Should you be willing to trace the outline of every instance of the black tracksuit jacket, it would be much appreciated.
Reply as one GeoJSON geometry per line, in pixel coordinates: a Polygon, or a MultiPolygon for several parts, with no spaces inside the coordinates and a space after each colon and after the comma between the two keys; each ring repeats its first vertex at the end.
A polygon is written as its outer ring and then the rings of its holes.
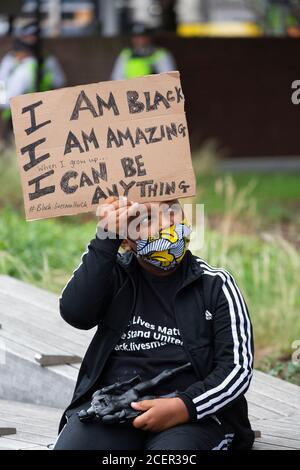
{"type": "MultiPolygon", "coordinates": [[[[220,421],[225,420],[234,428],[235,436],[232,445],[232,449],[249,449],[253,446],[254,434],[249,423],[247,404],[244,395],[250,385],[253,369],[253,344],[252,327],[246,304],[233,278],[227,271],[213,268],[188,250],[184,258],[184,282],[177,291],[175,301],[175,318],[180,331],[187,357],[192,364],[198,380],[180,394],[188,406],[192,421],[199,421],[210,415],[215,415],[220,421]]],[[[101,373],[108,358],[129,323],[135,301],[136,289],[137,261],[134,253],[118,254],[120,240],[100,239],[96,236],[89,244],[80,264],[64,288],[60,298],[60,313],[64,320],[74,327],[85,330],[98,327],[83,360],[79,373],[72,400],[66,411],[90,398],[101,373]]],[[[61,430],[66,421],[64,413],[59,428],[61,430]]]]}

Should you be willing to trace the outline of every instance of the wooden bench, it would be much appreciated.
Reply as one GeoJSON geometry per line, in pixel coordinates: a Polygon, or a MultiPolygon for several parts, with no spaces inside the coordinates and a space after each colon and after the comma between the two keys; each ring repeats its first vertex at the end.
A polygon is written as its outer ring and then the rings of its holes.
{"type": "MultiPolygon", "coordinates": [[[[93,334],[93,330],[87,331],[77,330],[71,327],[62,320],[58,312],[58,299],[56,295],[7,276],[0,276],[0,347],[4,345],[5,349],[0,355],[0,395],[4,400],[0,401],[0,449],[47,449],[47,445],[55,441],[58,424],[63,408],[69,403],[75,384],[81,359],[93,334]],[[1,429],[16,428],[16,434],[1,436],[1,429]]],[[[270,376],[256,370],[247,395],[250,419],[254,430],[260,430],[262,435],[256,439],[254,449],[300,449],[300,387],[270,376]]]]}
{"type": "Polygon", "coordinates": [[[0,331],[0,342],[5,345],[5,367],[1,367],[0,396],[5,399],[29,402],[62,408],[68,403],[71,398],[80,365],[80,361],[93,335],[93,330],[87,331],[77,330],[67,324],[60,316],[58,312],[58,297],[51,293],[20,281],[8,276],[0,276],[0,323],[2,327],[0,331]],[[53,357],[56,361],[56,365],[46,366],[47,362],[53,362],[53,357]],[[74,355],[78,357],[77,361],[73,362],[74,355]],[[61,365],[57,364],[59,357],[61,365]]]}
{"type": "Polygon", "coordinates": [[[32,404],[4,400],[0,400],[0,450],[48,450],[48,445],[55,442],[59,421],[62,413],[61,409],[32,404]],[[17,432],[15,434],[1,435],[1,428],[15,427],[17,432]]]}

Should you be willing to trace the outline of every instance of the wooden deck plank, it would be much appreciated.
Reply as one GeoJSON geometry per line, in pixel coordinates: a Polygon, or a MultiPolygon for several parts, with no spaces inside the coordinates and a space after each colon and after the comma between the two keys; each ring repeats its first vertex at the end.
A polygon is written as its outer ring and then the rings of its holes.
{"type": "MultiPolygon", "coordinates": [[[[26,284],[21,281],[9,278],[8,276],[0,276],[0,322],[3,326],[3,330],[0,334],[4,341],[10,340],[13,344],[16,338],[18,338],[18,346],[29,348],[29,354],[30,358],[26,354],[22,356],[34,361],[35,354],[62,354],[83,356],[94,332],[93,330],[87,331],[76,330],[66,323],[60,316],[58,310],[58,299],[55,295],[26,284]]],[[[72,364],[52,367],[52,370],[61,374],[68,378],[73,382],[75,381],[80,367],[80,363],[74,363],[72,364]]]]}
{"type": "Polygon", "coordinates": [[[40,309],[47,310],[52,309],[56,310],[58,303],[58,297],[57,295],[46,290],[7,275],[0,275],[0,292],[9,294],[13,292],[15,297],[26,301],[29,297],[31,300],[33,305],[37,305],[40,309]]]}
{"type": "Polygon", "coordinates": [[[268,443],[260,442],[258,441],[254,443],[253,450],[290,450],[289,448],[268,443]]]}
{"type": "Polygon", "coordinates": [[[0,332],[0,339],[4,342],[6,351],[6,364],[0,384],[0,396],[17,400],[31,400],[37,403],[42,403],[54,406],[66,406],[70,400],[77,376],[80,364],[64,365],[41,367],[35,360],[35,355],[40,353],[69,355],[70,354],[83,355],[93,333],[74,329],[60,317],[58,309],[58,299],[55,295],[6,276],[0,276],[0,321],[2,328],[0,332]],[[29,377],[27,390],[25,389],[26,377],[29,377]],[[54,393],[50,392],[53,386],[54,393]]]}
{"type": "Polygon", "coordinates": [[[256,405],[273,412],[279,417],[283,416],[289,416],[298,410],[298,409],[285,402],[276,400],[276,397],[270,397],[261,393],[251,388],[247,393],[247,399],[249,403],[253,403],[256,405]]]}
{"type": "Polygon", "coordinates": [[[7,426],[13,423],[17,430],[17,433],[13,435],[0,437],[0,449],[40,449],[40,447],[47,449],[47,445],[54,443],[57,436],[59,421],[63,410],[49,407],[5,400],[0,400],[0,425],[7,426]]]}
{"type": "Polygon", "coordinates": [[[13,400],[7,400],[1,399],[0,402],[1,403],[0,412],[16,413],[16,410],[20,414],[25,416],[32,415],[40,416],[41,414],[49,419],[55,419],[57,415],[61,410],[60,408],[51,407],[47,406],[44,406],[40,404],[36,404],[25,402],[17,402],[13,400]]]}
{"type": "MultiPolygon", "coordinates": [[[[21,441],[14,439],[9,439],[6,437],[0,437],[0,450],[28,450],[32,449],[32,444],[30,443],[25,443],[21,441]]],[[[36,445],[38,446],[34,446],[34,450],[40,450],[40,446],[36,445]]]]}
{"type": "MultiPolygon", "coordinates": [[[[18,431],[17,434],[17,439],[20,443],[20,445],[23,445],[23,443],[27,446],[28,444],[33,445],[45,446],[46,447],[50,444],[54,443],[55,439],[53,435],[51,436],[43,436],[39,434],[34,434],[30,432],[22,431],[18,431]]],[[[13,440],[15,441],[12,436],[5,436],[7,440],[13,440]]]]}
{"type": "Polygon", "coordinates": [[[40,367],[34,360],[33,353],[26,348],[5,339],[6,352],[5,359],[5,365],[1,365],[0,396],[3,398],[19,401],[25,401],[57,407],[65,407],[69,402],[72,396],[77,375],[76,369],[66,366],[40,367]]]}
{"type": "Polygon", "coordinates": [[[282,390],[275,389],[275,388],[268,385],[263,387],[261,387],[260,383],[256,383],[254,382],[251,387],[252,392],[256,394],[261,396],[262,398],[266,397],[273,400],[276,405],[281,407],[283,404],[287,404],[292,410],[300,412],[300,397],[293,394],[286,393],[282,390]]]}
{"type": "Polygon", "coordinates": [[[21,424],[21,428],[20,429],[26,430],[26,427],[29,421],[34,427],[42,429],[40,430],[46,432],[44,431],[52,432],[54,428],[58,429],[59,418],[57,421],[56,426],[56,428],[53,424],[49,424],[46,419],[41,420],[40,418],[35,418],[31,416],[30,417],[26,417],[18,415],[14,416],[8,417],[1,416],[1,419],[4,418],[7,424],[8,421],[12,427],[13,426],[19,429],[17,425],[21,424]]]}
{"type": "MultiPolygon", "coordinates": [[[[34,359],[35,351],[19,343],[17,338],[12,338],[12,336],[7,333],[3,333],[3,330],[0,330],[0,338],[4,339],[6,350],[6,354],[10,353],[27,361],[38,369],[38,368],[42,369],[38,363],[34,359]]],[[[52,366],[48,368],[48,369],[57,374],[69,379],[74,383],[77,377],[78,371],[74,368],[68,365],[62,365],[60,366],[52,366]]]]}
{"type": "Polygon", "coordinates": [[[37,435],[27,432],[17,432],[17,434],[9,436],[4,436],[0,437],[0,450],[14,450],[29,449],[33,448],[36,450],[40,450],[41,447],[47,448],[47,446],[55,441],[55,438],[53,441],[53,435],[49,437],[45,436],[37,435]]]}
{"type": "Polygon", "coordinates": [[[267,432],[271,433],[277,430],[286,434],[287,433],[291,433],[292,437],[297,439],[300,440],[300,427],[299,422],[294,422],[289,419],[288,421],[282,423],[280,420],[266,420],[260,419],[262,420],[251,421],[255,427],[256,423],[262,431],[266,430],[267,432]]]}
{"type": "Polygon", "coordinates": [[[297,437],[297,433],[300,430],[293,432],[289,429],[285,429],[280,427],[273,427],[268,423],[264,426],[260,423],[258,426],[260,431],[261,431],[263,437],[262,440],[271,437],[283,439],[288,441],[290,440],[294,443],[297,448],[300,446],[300,435],[298,439],[297,437]]]}
{"type": "Polygon", "coordinates": [[[2,298],[3,309],[8,308],[8,312],[16,313],[17,317],[22,319],[26,313],[26,321],[33,326],[40,326],[46,329],[51,326],[51,331],[55,332],[58,336],[63,338],[67,341],[72,341],[82,347],[86,346],[94,333],[94,329],[90,330],[79,330],[72,327],[65,322],[61,317],[59,313],[59,308],[58,297],[54,294],[28,284],[16,279],[0,275],[0,302],[2,298]]]}
{"type": "MultiPolygon", "coordinates": [[[[67,338],[68,334],[64,333],[66,337],[60,336],[54,331],[52,325],[32,325],[27,322],[23,315],[21,319],[7,312],[4,313],[0,306],[0,319],[3,331],[8,331],[18,336],[22,330],[22,336],[24,336],[24,340],[28,338],[34,338],[38,341],[43,341],[48,346],[57,348],[66,353],[72,354],[83,355],[88,344],[80,344],[73,342],[72,338],[67,338]]],[[[37,352],[40,348],[36,348],[37,352]]],[[[1,305],[1,298],[0,303],[1,305]]]]}
{"type": "Polygon", "coordinates": [[[295,450],[299,450],[300,448],[300,442],[292,439],[287,439],[283,436],[277,437],[278,436],[265,435],[267,436],[257,439],[257,443],[258,442],[265,444],[270,444],[282,447],[287,447],[288,449],[295,450]]]}
{"type": "MultiPolygon", "coordinates": [[[[39,414],[35,414],[30,412],[23,411],[19,409],[15,409],[17,410],[9,412],[8,410],[1,411],[0,418],[1,422],[11,423],[16,427],[16,423],[22,423],[26,425],[29,418],[32,425],[36,426],[45,430],[53,429],[58,427],[58,423],[61,416],[62,412],[54,417],[48,414],[43,411],[38,411],[39,414]]],[[[39,409],[39,405],[35,405],[38,407],[39,409]]]]}
{"type": "Polygon", "coordinates": [[[60,316],[58,308],[53,311],[49,311],[41,310],[32,304],[30,300],[24,301],[13,297],[13,295],[4,295],[0,293],[0,314],[4,316],[5,319],[8,323],[11,319],[12,325],[16,325],[16,322],[19,321],[26,324],[26,332],[31,330],[44,331],[50,330],[55,338],[55,339],[59,338],[62,343],[68,345],[83,353],[92,335],[92,331],[84,332],[80,335],[80,330],[76,330],[65,322],[60,316]],[[50,318],[54,318],[54,321],[49,321],[50,318]]]}
{"type": "Polygon", "coordinates": [[[32,331],[28,331],[25,326],[24,322],[20,322],[19,324],[15,324],[12,320],[6,322],[6,320],[4,316],[0,314],[2,325],[1,337],[5,340],[6,338],[13,341],[17,340],[19,344],[29,349],[32,353],[33,359],[37,353],[46,354],[66,355],[75,354],[70,351],[73,348],[65,347],[61,342],[61,347],[58,347],[59,341],[48,340],[51,336],[51,331],[46,332],[36,329],[32,331]],[[22,329],[23,325],[25,329],[22,329]]]}
{"type": "Polygon", "coordinates": [[[277,413],[264,407],[259,405],[252,401],[248,401],[249,413],[257,419],[272,419],[280,417],[285,416],[277,413]]]}
{"type": "MultiPolygon", "coordinates": [[[[46,420],[41,422],[37,419],[35,423],[32,419],[30,425],[30,433],[43,436],[51,440],[58,430],[58,426],[59,418],[58,418],[55,423],[50,423],[46,420]]],[[[28,419],[23,422],[17,417],[9,417],[4,418],[6,419],[0,418],[0,426],[14,426],[18,428],[18,432],[28,432],[28,419]]]]}
{"type": "Polygon", "coordinates": [[[288,394],[295,395],[299,400],[299,387],[296,385],[268,374],[262,372],[256,369],[253,378],[253,383],[255,387],[264,389],[264,384],[270,385],[272,387],[276,390],[282,391],[288,394]]]}

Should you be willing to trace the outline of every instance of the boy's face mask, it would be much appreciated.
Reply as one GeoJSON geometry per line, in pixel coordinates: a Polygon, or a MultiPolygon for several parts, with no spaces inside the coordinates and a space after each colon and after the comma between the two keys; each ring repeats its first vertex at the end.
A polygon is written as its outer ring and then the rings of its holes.
{"type": "Polygon", "coordinates": [[[174,224],[168,228],[160,230],[158,237],[150,237],[136,241],[137,251],[137,255],[151,264],[164,270],[168,270],[177,266],[183,258],[186,252],[190,239],[190,234],[192,230],[191,226],[189,226],[186,219],[174,224]]]}

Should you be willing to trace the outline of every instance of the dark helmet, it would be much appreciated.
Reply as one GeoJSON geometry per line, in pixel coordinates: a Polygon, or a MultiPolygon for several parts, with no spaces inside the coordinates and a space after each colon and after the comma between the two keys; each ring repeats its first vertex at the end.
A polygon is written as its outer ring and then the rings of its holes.
{"type": "Polygon", "coordinates": [[[34,20],[20,26],[15,29],[15,33],[14,35],[19,38],[30,37],[28,36],[35,37],[38,35],[39,29],[38,22],[34,20]]]}
{"type": "Polygon", "coordinates": [[[19,51],[23,50],[32,53],[34,53],[37,41],[38,41],[38,25],[37,21],[31,21],[19,27],[15,30],[15,36],[14,43],[13,47],[15,51],[19,51]]]}
{"type": "Polygon", "coordinates": [[[37,21],[32,21],[22,26],[19,30],[18,36],[36,36],[38,33],[38,29],[39,29],[37,21]]]}

